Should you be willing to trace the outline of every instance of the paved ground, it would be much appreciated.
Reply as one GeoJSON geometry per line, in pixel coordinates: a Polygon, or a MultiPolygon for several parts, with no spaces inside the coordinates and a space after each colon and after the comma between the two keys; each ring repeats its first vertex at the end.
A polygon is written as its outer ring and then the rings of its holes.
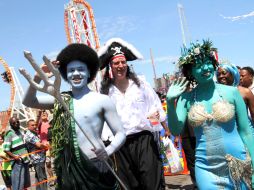
{"type": "MultiPolygon", "coordinates": [[[[192,190],[193,188],[193,186],[189,175],[178,175],[176,176],[165,176],[166,188],[166,190],[174,190],[172,189],[179,190],[192,190]]],[[[31,172],[31,183],[34,184],[35,184],[34,172],[31,172]]],[[[2,179],[2,177],[0,177],[0,185],[3,185],[4,183],[2,179]]],[[[48,190],[53,190],[56,188],[48,186],[48,190]]],[[[33,187],[32,187],[28,189],[30,190],[34,190],[37,188],[33,187]]],[[[0,189],[1,190],[1,187],[0,189]]]]}

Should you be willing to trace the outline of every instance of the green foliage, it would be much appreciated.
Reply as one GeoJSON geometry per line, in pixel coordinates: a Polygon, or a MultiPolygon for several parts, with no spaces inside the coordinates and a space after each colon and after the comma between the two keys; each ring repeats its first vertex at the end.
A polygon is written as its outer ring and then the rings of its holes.
{"type": "MultiPolygon", "coordinates": [[[[58,153],[61,152],[68,143],[69,145],[70,137],[68,130],[69,131],[71,119],[69,115],[59,103],[55,103],[54,108],[53,118],[52,127],[52,154],[55,156],[57,156],[62,155],[58,153]]],[[[69,102],[71,97],[69,94],[65,94],[61,97],[63,97],[66,104],[69,105],[69,102]]]]}
{"type": "Polygon", "coordinates": [[[212,43],[210,40],[203,40],[203,44],[198,43],[200,42],[192,43],[191,43],[189,48],[185,47],[185,46],[181,48],[181,56],[178,61],[179,66],[181,66],[187,64],[195,64],[198,59],[202,59],[205,57],[209,56],[213,56],[213,52],[216,52],[217,50],[217,49],[212,47],[213,44],[212,43]]]}

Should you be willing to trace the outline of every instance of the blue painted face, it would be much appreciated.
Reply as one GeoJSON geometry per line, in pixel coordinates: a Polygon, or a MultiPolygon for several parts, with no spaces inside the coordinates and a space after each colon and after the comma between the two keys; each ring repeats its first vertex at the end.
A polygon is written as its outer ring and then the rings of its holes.
{"type": "Polygon", "coordinates": [[[196,63],[192,68],[192,74],[193,76],[199,84],[201,83],[205,83],[211,80],[213,80],[214,72],[214,68],[212,62],[209,58],[205,58],[203,62],[199,59],[196,63]]]}
{"type": "Polygon", "coordinates": [[[71,62],[67,65],[67,79],[70,84],[71,84],[72,88],[82,88],[87,85],[88,78],[90,77],[90,73],[88,69],[86,64],[80,61],[76,60],[71,62]]]}

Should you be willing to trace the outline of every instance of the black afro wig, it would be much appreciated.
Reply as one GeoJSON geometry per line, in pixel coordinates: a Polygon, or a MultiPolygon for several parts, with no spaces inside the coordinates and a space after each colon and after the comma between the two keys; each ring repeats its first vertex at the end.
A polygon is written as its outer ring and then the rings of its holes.
{"type": "Polygon", "coordinates": [[[67,81],[67,65],[71,62],[75,60],[78,60],[85,63],[90,73],[90,77],[88,79],[88,83],[90,83],[95,77],[99,67],[99,61],[97,53],[91,48],[84,44],[78,43],[74,43],[67,46],[59,53],[57,57],[57,61],[59,61],[59,68],[58,68],[60,73],[63,78],[63,79],[67,81]]]}

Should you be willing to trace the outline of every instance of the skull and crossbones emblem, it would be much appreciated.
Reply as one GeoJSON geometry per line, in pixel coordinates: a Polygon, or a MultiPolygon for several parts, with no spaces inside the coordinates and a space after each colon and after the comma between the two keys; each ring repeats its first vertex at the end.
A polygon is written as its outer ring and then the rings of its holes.
{"type": "Polygon", "coordinates": [[[122,47],[114,47],[113,49],[113,47],[110,49],[116,51],[112,54],[114,55],[119,54],[123,54],[123,52],[121,50],[122,47]]]}

